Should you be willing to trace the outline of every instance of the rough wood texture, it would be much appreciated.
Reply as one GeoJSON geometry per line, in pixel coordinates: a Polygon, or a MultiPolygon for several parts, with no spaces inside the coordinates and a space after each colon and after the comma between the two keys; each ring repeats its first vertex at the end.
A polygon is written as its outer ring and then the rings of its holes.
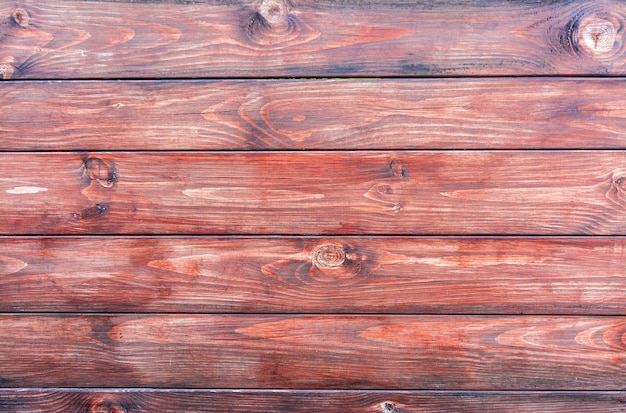
{"type": "Polygon", "coordinates": [[[14,413],[305,412],[309,413],[536,412],[626,412],[626,98],[623,78],[588,78],[626,74],[626,2],[617,0],[116,0],[0,1],[0,122],[0,411],[14,413]]]}
{"type": "Polygon", "coordinates": [[[567,152],[464,152],[435,152],[197,153],[142,154],[124,153],[60,154],[0,154],[0,217],[0,234],[60,234],[83,233],[110,234],[511,234],[573,234],[617,235],[626,233],[626,153],[621,151],[567,152]]]}
{"type": "Polygon", "coordinates": [[[558,74],[562,75],[623,74],[626,70],[624,23],[626,8],[623,2],[614,0],[544,2],[491,0],[486,2],[455,0],[450,1],[326,0],[175,1],[105,2],[23,0],[16,2],[3,2],[0,11],[1,48],[0,71],[4,79],[31,78],[120,78],[293,76],[414,75],[517,75],[558,74]]]}
{"type": "Polygon", "coordinates": [[[474,238],[454,239],[371,238],[334,237],[329,238],[105,238],[54,238],[0,239],[0,311],[135,312],[341,313],[592,314],[626,314],[626,281],[624,277],[626,239],[565,239],[474,238]]]}
{"type": "Polygon", "coordinates": [[[454,412],[473,413],[611,413],[624,412],[626,393],[620,392],[437,392],[417,391],[411,392],[395,391],[391,392],[343,391],[184,391],[88,390],[84,391],[55,389],[50,391],[32,390],[20,391],[0,390],[0,409],[5,413],[55,413],[62,412],[85,413],[105,412],[116,413],[178,413],[183,412],[206,413],[255,413],[259,412],[274,413],[327,413],[331,412],[356,413],[446,413],[454,412]]]}
{"type": "Polygon", "coordinates": [[[329,389],[552,390],[623,390],[626,385],[625,317],[387,316],[266,316],[206,315],[48,316],[4,315],[0,317],[0,366],[0,381],[5,387],[111,387],[329,389]]]}
{"type": "Polygon", "coordinates": [[[626,84],[623,79],[526,79],[438,80],[229,81],[87,82],[8,82],[0,85],[0,150],[233,150],[266,149],[430,149],[626,148],[626,84]]]}

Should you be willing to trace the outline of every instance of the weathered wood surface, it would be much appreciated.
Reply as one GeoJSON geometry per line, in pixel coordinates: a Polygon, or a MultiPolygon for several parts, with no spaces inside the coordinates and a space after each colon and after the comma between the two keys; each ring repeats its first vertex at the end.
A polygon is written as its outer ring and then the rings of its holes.
{"type": "Polygon", "coordinates": [[[626,233],[626,102],[622,78],[585,78],[626,74],[626,3],[622,1],[386,0],[161,0],[61,1],[24,0],[0,4],[0,98],[0,276],[0,412],[158,413],[175,411],[408,413],[413,412],[609,412],[626,410],[626,282],[624,266],[626,233]]]}
{"type": "Polygon", "coordinates": [[[571,75],[620,75],[626,70],[624,23],[626,5],[616,0],[570,1],[441,1],[369,0],[356,2],[324,0],[176,1],[65,1],[23,0],[18,2],[3,2],[0,7],[1,50],[0,71],[4,79],[47,78],[157,78],[289,76],[420,75],[535,75],[548,74],[571,75]]]}
{"type": "Polygon", "coordinates": [[[611,413],[624,412],[625,392],[491,392],[367,391],[221,391],[185,390],[160,391],[150,390],[54,390],[0,390],[0,409],[5,413],[55,413],[62,412],[85,413],[103,412],[120,413],[175,413],[184,412],[207,413],[254,413],[258,412],[275,413],[326,413],[330,412],[359,413],[446,413],[454,412],[475,413],[611,413]]]}
{"type": "Polygon", "coordinates": [[[130,315],[82,316],[60,315],[0,315],[0,349],[1,381],[5,387],[97,387],[333,389],[540,390],[623,390],[626,386],[625,351],[626,317],[388,316],[306,316],[166,315],[130,315]]]}
{"type": "Polygon", "coordinates": [[[185,234],[536,234],[561,235],[573,234],[615,235],[626,234],[626,153],[621,151],[536,152],[516,151],[369,152],[190,153],[102,153],[80,154],[52,153],[12,153],[0,155],[0,234],[185,234]]]}
{"type": "Polygon", "coordinates": [[[472,238],[365,238],[343,237],[318,238],[128,238],[91,237],[87,238],[0,238],[0,311],[65,312],[330,313],[547,314],[626,315],[625,239],[587,238],[508,238],[494,239],[472,238]]]}
{"type": "Polygon", "coordinates": [[[7,82],[0,85],[0,150],[217,150],[282,149],[430,149],[626,148],[626,84],[623,79],[544,79],[491,79],[405,80],[253,81],[61,82],[7,82]]]}

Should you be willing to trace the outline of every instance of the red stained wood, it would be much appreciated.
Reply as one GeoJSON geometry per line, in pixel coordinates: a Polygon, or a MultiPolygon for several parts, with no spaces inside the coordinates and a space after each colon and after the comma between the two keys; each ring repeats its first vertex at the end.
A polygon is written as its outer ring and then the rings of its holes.
{"type": "Polygon", "coordinates": [[[625,392],[462,392],[394,391],[390,392],[354,391],[201,391],[107,390],[92,390],[82,391],[57,389],[52,391],[30,390],[23,391],[0,390],[0,407],[4,413],[44,413],[71,412],[86,413],[96,411],[138,413],[142,412],[163,413],[195,412],[200,413],[222,413],[226,411],[234,413],[266,412],[271,413],[326,413],[340,410],[346,413],[445,413],[452,412],[479,413],[499,413],[504,411],[514,413],[610,413],[624,412],[625,392]]]}
{"type": "Polygon", "coordinates": [[[121,78],[295,76],[414,75],[533,75],[548,74],[571,75],[620,75],[625,70],[623,21],[626,11],[623,3],[613,0],[565,2],[512,2],[493,0],[488,2],[446,1],[403,1],[370,0],[361,2],[304,0],[214,1],[184,2],[180,1],[102,2],[22,0],[16,3],[4,3],[0,9],[3,36],[0,72],[4,79],[49,78],[121,78]]]}
{"type": "Polygon", "coordinates": [[[329,238],[108,238],[52,238],[0,239],[0,311],[137,312],[322,313],[559,314],[626,314],[626,283],[624,276],[625,239],[583,238],[491,239],[473,238],[451,239],[329,237],[329,238]]]}
{"type": "Polygon", "coordinates": [[[0,85],[0,150],[202,150],[295,149],[441,149],[626,148],[626,98],[623,79],[526,79],[368,80],[298,81],[78,82],[11,82],[0,85]]]}
{"type": "Polygon", "coordinates": [[[626,317],[610,317],[355,316],[221,316],[217,315],[37,316],[2,315],[0,319],[0,363],[3,367],[0,380],[7,387],[117,387],[330,389],[547,390],[623,390],[626,377],[623,367],[625,356],[623,337],[626,332],[626,317]]]}
{"type": "Polygon", "coordinates": [[[626,233],[626,184],[625,153],[617,151],[573,152],[447,152],[335,152],[227,153],[173,153],[11,154],[0,155],[0,216],[0,234],[62,234],[83,233],[106,234],[526,234],[574,234],[617,235],[626,233]]]}
{"type": "Polygon", "coordinates": [[[625,4],[617,0],[582,1],[224,0],[59,1],[23,0],[0,4],[0,78],[13,81],[0,84],[0,292],[0,411],[13,413],[66,411],[86,413],[195,412],[353,412],[358,413],[461,412],[609,412],[625,410],[626,316],[624,270],[626,223],[626,166],[623,79],[522,77],[528,75],[612,76],[626,73],[625,4]]]}

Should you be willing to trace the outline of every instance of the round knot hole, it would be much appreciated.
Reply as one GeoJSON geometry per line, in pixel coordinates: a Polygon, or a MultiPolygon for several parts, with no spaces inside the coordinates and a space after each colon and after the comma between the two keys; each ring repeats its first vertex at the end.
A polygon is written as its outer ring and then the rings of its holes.
{"type": "Polygon", "coordinates": [[[614,24],[610,21],[591,16],[582,21],[578,33],[578,44],[587,54],[595,56],[609,54],[613,51],[616,42],[617,34],[617,30],[614,24]]]}
{"type": "Polygon", "coordinates": [[[318,266],[329,268],[334,268],[342,266],[346,260],[346,256],[345,252],[343,248],[339,246],[330,244],[332,245],[324,245],[317,249],[315,253],[315,260],[318,266]]]}
{"type": "Polygon", "coordinates": [[[19,8],[18,8],[13,11],[12,16],[14,22],[21,27],[24,28],[28,27],[30,20],[30,18],[28,14],[25,9],[19,8]]]}

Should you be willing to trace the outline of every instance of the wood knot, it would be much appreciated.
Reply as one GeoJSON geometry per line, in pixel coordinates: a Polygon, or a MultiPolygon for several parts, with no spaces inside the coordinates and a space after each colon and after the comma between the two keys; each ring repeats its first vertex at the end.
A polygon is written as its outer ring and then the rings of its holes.
{"type": "Polygon", "coordinates": [[[127,408],[121,403],[111,400],[100,400],[93,402],[89,411],[91,413],[134,413],[135,409],[132,407],[127,408]]]}
{"type": "Polygon", "coordinates": [[[130,413],[123,406],[107,404],[99,404],[92,406],[91,410],[90,408],[90,413],[130,413]]]}
{"type": "Polygon", "coordinates": [[[393,192],[393,187],[392,189],[391,185],[383,184],[379,184],[374,187],[377,193],[381,194],[382,195],[392,194],[393,192]]]}
{"type": "Polygon", "coordinates": [[[396,407],[394,403],[389,401],[388,401],[381,403],[381,413],[400,413],[400,410],[396,407]]]}
{"type": "Polygon", "coordinates": [[[21,8],[16,8],[12,13],[12,18],[14,22],[14,23],[23,28],[27,28],[28,27],[30,22],[30,18],[26,10],[25,10],[21,8]]]}
{"type": "Polygon", "coordinates": [[[288,8],[286,3],[281,0],[262,0],[258,3],[257,10],[259,17],[263,19],[267,25],[273,28],[278,28],[285,29],[288,24],[288,8]]]}
{"type": "Polygon", "coordinates": [[[391,161],[389,166],[394,176],[402,178],[407,178],[408,176],[408,171],[407,169],[403,167],[402,163],[398,160],[395,160],[391,161]]]}
{"type": "Polygon", "coordinates": [[[617,35],[617,31],[614,25],[611,21],[594,18],[590,17],[581,23],[582,30],[579,29],[578,37],[579,35],[578,43],[585,52],[590,55],[605,55],[611,53],[615,44],[617,35]]]}
{"type": "Polygon", "coordinates": [[[610,185],[608,190],[606,194],[607,199],[620,206],[626,207],[626,173],[623,171],[616,171],[612,176],[610,185]]]}
{"type": "Polygon", "coordinates": [[[290,279],[296,279],[305,285],[313,286],[317,288],[327,288],[329,284],[348,286],[359,284],[374,271],[378,268],[379,264],[376,251],[358,243],[354,244],[346,240],[335,239],[322,241],[316,238],[304,243],[302,253],[287,259],[282,259],[265,265],[260,269],[264,275],[277,279],[283,279],[286,283],[290,279]]]}
{"type": "Polygon", "coordinates": [[[109,204],[95,204],[97,205],[87,208],[83,209],[80,214],[74,213],[73,216],[74,219],[89,220],[99,218],[109,211],[110,207],[109,204]]]}
{"type": "Polygon", "coordinates": [[[117,172],[114,164],[103,160],[97,157],[92,157],[84,160],[83,165],[86,174],[91,181],[95,181],[105,188],[111,188],[118,180],[117,172]]]}
{"type": "Polygon", "coordinates": [[[308,273],[309,278],[318,282],[329,283],[344,283],[349,280],[357,283],[360,277],[368,275],[372,265],[370,258],[374,254],[358,254],[357,251],[348,245],[329,243],[324,243],[316,247],[311,250],[311,262],[308,273]]]}
{"type": "Polygon", "coordinates": [[[3,63],[5,64],[0,64],[0,78],[6,80],[8,80],[12,78],[14,73],[14,66],[8,63],[3,63]]]}
{"type": "Polygon", "coordinates": [[[334,268],[342,266],[346,260],[346,255],[343,247],[336,245],[330,244],[320,246],[314,254],[314,264],[322,268],[334,268]]]}
{"type": "Polygon", "coordinates": [[[318,35],[311,33],[307,30],[307,26],[302,26],[295,16],[290,14],[288,4],[283,0],[259,0],[248,15],[245,27],[245,34],[249,41],[258,46],[266,47],[282,47],[295,41],[300,43],[309,41],[318,35]]]}
{"type": "Polygon", "coordinates": [[[612,185],[617,193],[622,194],[622,195],[626,194],[626,176],[619,174],[616,175],[612,177],[612,185]]]}
{"type": "Polygon", "coordinates": [[[623,46],[621,39],[623,30],[622,17],[597,9],[597,5],[591,4],[582,6],[566,24],[560,35],[559,41],[565,51],[572,55],[592,59],[606,59],[611,58],[620,53],[623,46]]]}

